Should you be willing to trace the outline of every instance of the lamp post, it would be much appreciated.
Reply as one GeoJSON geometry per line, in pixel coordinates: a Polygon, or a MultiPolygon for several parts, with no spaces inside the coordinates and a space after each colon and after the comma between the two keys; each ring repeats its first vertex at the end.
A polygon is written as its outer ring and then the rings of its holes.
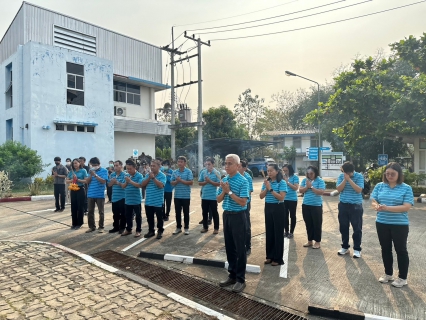
{"type": "Polygon", "coordinates": [[[319,175],[321,176],[321,150],[321,144],[322,146],[321,139],[321,129],[319,117],[319,113],[320,93],[320,86],[318,82],[312,80],[296,74],[292,72],[288,71],[285,71],[286,76],[292,76],[299,77],[306,80],[314,83],[317,84],[318,90],[317,89],[318,99],[318,104],[317,108],[318,118],[318,165],[319,175]]]}

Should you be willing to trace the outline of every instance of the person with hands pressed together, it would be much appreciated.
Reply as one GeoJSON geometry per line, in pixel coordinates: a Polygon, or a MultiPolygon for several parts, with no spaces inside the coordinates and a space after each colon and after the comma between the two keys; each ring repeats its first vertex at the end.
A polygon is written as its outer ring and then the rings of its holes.
{"type": "Polygon", "coordinates": [[[164,193],[163,214],[163,219],[164,221],[168,221],[169,219],[171,204],[172,199],[173,195],[173,191],[174,187],[170,183],[173,172],[173,171],[170,167],[170,161],[165,159],[162,163],[162,169],[161,167],[162,172],[166,175],[166,184],[164,188],[163,189],[164,193]]]}
{"type": "Polygon", "coordinates": [[[268,178],[264,180],[260,194],[260,199],[265,199],[265,218],[266,240],[266,259],[263,263],[275,266],[284,264],[283,257],[284,246],[283,243],[285,218],[284,205],[284,198],[286,197],[287,189],[287,184],[283,179],[282,174],[277,165],[278,164],[269,164],[267,170],[268,178]]]}
{"type": "Polygon", "coordinates": [[[247,255],[251,255],[251,221],[250,217],[251,201],[251,193],[254,191],[253,186],[253,182],[252,178],[248,172],[247,174],[247,162],[244,160],[240,160],[239,173],[245,178],[246,178],[249,184],[249,197],[247,201],[247,208],[245,213],[246,215],[246,249],[247,255]]]}
{"type": "Polygon", "coordinates": [[[109,233],[119,232],[119,235],[123,233],[126,225],[125,204],[125,191],[120,184],[125,184],[125,174],[123,171],[123,165],[122,161],[118,160],[114,162],[114,171],[110,175],[110,180],[108,184],[109,187],[112,188],[112,195],[111,202],[112,200],[113,223],[113,229],[109,230],[109,233]]]}
{"type": "Polygon", "coordinates": [[[283,176],[288,188],[284,202],[285,210],[284,208],[285,214],[285,225],[284,229],[285,231],[284,236],[290,239],[294,238],[294,232],[296,224],[297,218],[296,220],[297,198],[297,191],[299,188],[299,177],[295,173],[293,167],[289,164],[285,164],[282,168],[283,176]],[[290,230],[289,228],[290,218],[291,219],[290,230]]]}
{"type": "Polygon", "coordinates": [[[70,184],[71,183],[75,183],[80,188],[77,190],[70,190],[71,207],[72,225],[71,229],[79,229],[83,224],[84,211],[85,191],[85,187],[86,179],[88,176],[87,171],[81,167],[79,159],[74,159],[72,162],[72,168],[69,173],[66,182],[70,184]]]}
{"type": "Polygon", "coordinates": [[[306,178],[303,179],[300,186],[299,191],[304,194],[302,209],[303,218],[305,222],[308,240],[309,241],[302,246],[306,247],[311,247],[318,250],[321,246],[322,226],[323,217],[322,198],[325,188],[325,183],[319,176],[319,171],[317,167],[313,166],[308,166],[306,173],[306,178]],[[312,244],[314,240],[316,244],[312,244]]]}
{"type": "Polygon", "coordinates": [[[238,155],[234,154],[228,154],[225,159],[225,169],[228,175],[223,178],[217,191],[217,200],[219,204],[223,201],[222,206],[224,210],[223,215],[223,226],[225,245],[228,264],[228,278],[219,284],[222,288],[230,285],[234,285],[232,291],[238,293],[243,291],[245,287],[245,275],[247,258],[245,245],[246,229],[246,219],[245,212],[247,208],[247,200],[249,197],[249,185],[247,180],[237,171],[240,164],[240,159],[238,155]]]}
{"type": "Polygon", "coordinates": [[[383,182],[378,183],[375,187],[371,195],[373,208],[377,211],[376,222],[376,228],[381,248],[383,264],[384,264],[385,274],[378,279],[382,283],[386,283],[393,280],[392,285],[399,288],[407,284],[407,279],[409,264],[409,257],[407,249],[407,241],[409,230],[409,224],[408,211],[414,204],[414,198],[412,188],[403,182],[404,178],[401,166],[395,162],[390,162],[386,167],[383,177],[383,182]],[[392,244],[394,245],[397,257],[399,273],[398,278],[394,280],[393,273],[393,265],[392,244]]]}
{"type": "Polygon", "coordinates": [[[160,171],[160,164],[159,160],[152,160],[150,166],[151,170],[149,174],[147,174],[142,182],[141,186],[146,187],[145,210],[148,224],[149,228],[148,233],[144,235],[144,238],[149,238],[155,235],[154,222],[154,214],[157,219],[157,239],[161,239],[164,230],[163,225],[163,214],[162,209],[164,201],[164,193],[163,189],[166,183],[166,175],[160,171]]]}
{"type": "Polygon", "coordinates": [[[54,190],[55,204],[56,210],[53,212],[62,212],[65,208],[66,191],[65,190],[65,179],[67,178],[68,172],[67,168],[61,164],[61,157],[55,157],[54,159],[55,165],[52,169],[52,174],[54,177],[54,190]]]}

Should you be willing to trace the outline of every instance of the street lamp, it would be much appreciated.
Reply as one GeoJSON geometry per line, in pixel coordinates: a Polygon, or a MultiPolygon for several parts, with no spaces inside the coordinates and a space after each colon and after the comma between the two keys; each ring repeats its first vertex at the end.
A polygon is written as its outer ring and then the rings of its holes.
{"type": "Polygon", "coordinates": [[[285,71],[286,76],[292,76],[299,77],[306,80],[314,83],[317,84],[318,90],[318,105],[317,109],[318,117],[318,164],[319,175],[321,175],[321,144],[322,146],[321,139],[321,130],[319,117],[319,113],[320,93],[320,86],[318,82],[312,80],[296,74],[292,72],[288,71],[285,71]]]}

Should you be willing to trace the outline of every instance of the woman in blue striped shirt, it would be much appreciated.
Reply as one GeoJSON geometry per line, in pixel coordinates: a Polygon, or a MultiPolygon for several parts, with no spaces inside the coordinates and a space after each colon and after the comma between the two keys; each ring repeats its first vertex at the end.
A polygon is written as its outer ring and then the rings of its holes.
{"type": "Polygon", "coordinates": [[[299,177],[293,173],[295,172],[291,164],[285,164],[282,169],[284,174],[283,177],[287,184],[288,190],[284,203],[285,205],[285,215],[286,219],[285,224],[285,231],[284,236],[292,240],[296,222],[297,197],[297,191],[299,188],[299,177]],[[291,219],[291,225],[289,230],[290,217],[291,219]]]}
{"type": "Polygon", "coordinates": [[[382,182],[376,185],[371,196],[373,206],[377,212],[376,223],[376,227],[382,253],[382,259],[384,264],[385,274],[378,279],[382,283],[386,283],[393,280],[392,285],[396,287],[401,287],[407,284],[407,278],[409,263],[409,258],[407,248],[407,242],[409,227],[408,211],[414,204],[414,198],[412,188],[403,182],[404,178],[402,170],[399,164],[391,161],[386,167],[382,182]],[[392,242],[393,243],[397,256],[399,272],[398,278],[394,281],[393,270],[392,242]]]}

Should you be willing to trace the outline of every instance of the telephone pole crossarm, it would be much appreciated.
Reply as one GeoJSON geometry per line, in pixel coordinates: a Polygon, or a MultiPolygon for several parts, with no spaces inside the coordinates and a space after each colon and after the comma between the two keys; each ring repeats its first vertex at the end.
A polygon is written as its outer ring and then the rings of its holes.
{"type": "Polygon", "coordinates": [[[174,61],[174,65],[175,64],[182,61],[188,60],[195,57],[198,57],[198,54],[195,54],[191,56],[188,56],[184,58],[177,60],[174,61]]]}

